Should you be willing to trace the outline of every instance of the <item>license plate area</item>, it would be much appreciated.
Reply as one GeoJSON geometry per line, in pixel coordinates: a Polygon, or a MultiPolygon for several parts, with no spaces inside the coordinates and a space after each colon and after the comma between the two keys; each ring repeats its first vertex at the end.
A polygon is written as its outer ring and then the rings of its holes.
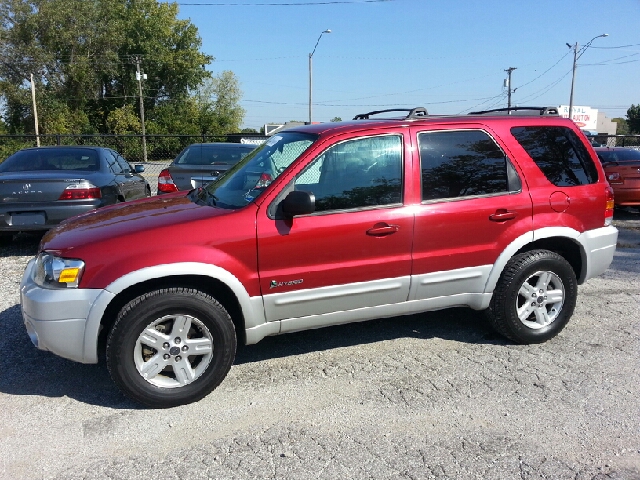
{"type": "Polygon", "coordinates": [[[201,187],[217,179],[219,177],[215,176],[205,176],[207,177],[201,176],[203,177],[193,177],[191,178],[191,182],[192,188],[196,188],[201,187]]]}
{"type": "Polygon", "coordinates": [[[13,226],[32,226],[45,225],[45,216],[44,212],[22,212],[11,214],[11,218],[10,223],[13,226]]]}

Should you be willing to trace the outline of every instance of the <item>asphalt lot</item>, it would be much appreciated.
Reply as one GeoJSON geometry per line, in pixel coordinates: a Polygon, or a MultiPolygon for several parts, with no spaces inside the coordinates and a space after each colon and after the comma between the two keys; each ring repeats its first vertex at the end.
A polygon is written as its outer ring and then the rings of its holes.
{"type": "Polygon", "coordinates": [[[0,479],[258,479],[262,478],[499,479],[640,479],[640,213],[616,212],[616,222],[622,233],[614,261],[607,273],[580,286],[577,309],[567,328],[558,337],[543,345],[515,346],[492,332],[477,311],[455,309],[272,337],[240,350],[228,377],[217,390],[199,403],[167,410],[144,410],[125,399],[110,381],[105,365],[81,365],[33,348],[20,319],[18,287],[25,264],[36,251],[38,238],[22,234],[0,249],[2,276],[0,283],[0,479]]]}

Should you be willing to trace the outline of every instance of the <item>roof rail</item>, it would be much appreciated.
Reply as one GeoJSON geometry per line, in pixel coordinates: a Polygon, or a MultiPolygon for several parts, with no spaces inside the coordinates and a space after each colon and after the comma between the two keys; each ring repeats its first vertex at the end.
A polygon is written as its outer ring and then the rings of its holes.
{"type": "Polygon", "coordinates": [[[511,107],[507,108],[502,108],[479,111],[470,112],[469,115],[481,115],[495,113],[501,113],[511,115],[511,112],[535,112],[537,111],[540,116],[558,116],[559,112],[557,107],[511,107]]]}
{"type": "Polygon", "coordinates": [[[412,109],[389,109],[376,111],[372,111],[367,113],[361,114],[356,115],[352,120],[362,120],[369,119],[371,115],[375,115],[383,113],[394,112],[409,112],[404,119],[405,120],[420,118],[428,116],[427,108],[421,107],[417,107],[412,109]]]}

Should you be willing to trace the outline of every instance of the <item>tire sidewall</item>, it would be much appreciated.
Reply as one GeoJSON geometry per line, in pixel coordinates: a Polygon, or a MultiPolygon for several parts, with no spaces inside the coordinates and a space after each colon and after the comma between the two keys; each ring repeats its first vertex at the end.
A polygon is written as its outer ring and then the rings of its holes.
{"type": "Polygon", "coordinates": [[[542,258],[532,260],[516,275],[506,290],[506,302],[503,306],[505,317],[512,334],[522,343],[541,343],[557,335],[568,323],[573,313],[575,307],[577,294],[577,284],[573,270],[566,260],[558,255],[551,252],[537,252],[542,258]],[[520,288],[530,276],[541,271],[550,271],[557,275],[562,282],[565,291],[563,304],[560,312],[556,319],[548,325],[539,329],[534,329],[526,326],[519,318],[517,313],[516,302],[520,288]]]}
{"type": "Polygon", "coordinates": [[[172,291],[158,291],[138,298],[124,308],[108,338],[107,345],[107,363],[113,380],[131,398],[150,407],[161,408],[181,405],[199,400],[212,391],[224,378],[228,372],[235,356],[236,340],[233,324],[226,311],[215,301],[211,302],[192,293],[172,291]],[[201,321],[208,330],[213,340],[213,347],[212,357],[206,369],[196,380],[185,386],[173,388],[164,388],[153,385],[143,378],[135,366],[134,352],[138,338],[145,328],[161,317],[179,314],[190,315],[201,321]]]}

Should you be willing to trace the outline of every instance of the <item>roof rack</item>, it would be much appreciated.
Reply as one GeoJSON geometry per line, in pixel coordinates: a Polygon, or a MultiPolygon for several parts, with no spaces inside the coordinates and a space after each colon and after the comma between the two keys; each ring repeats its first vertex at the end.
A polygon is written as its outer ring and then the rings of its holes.
{"type": "Polygon", "coordinates": [[[423,118],[429,115],[425,107],[417,107],[412,109],[390,109],[375,111],[370,112],[356,115],[353,120],[362,120],[369,119],[371,115],[377,115],[382,113],[395,112],[409,112],[404,120],[419,118],[423,118]]]}
{"type": "Polygon", "coordinates": [[[469,115],[479,115],[501,113],[505,114],[510,115],[514,112],[537,112],[541,116],[558,116],[559,112],[557,107],[510,107],[508,108],[502,108],[479,111],[470,112],[469,115]]]}

